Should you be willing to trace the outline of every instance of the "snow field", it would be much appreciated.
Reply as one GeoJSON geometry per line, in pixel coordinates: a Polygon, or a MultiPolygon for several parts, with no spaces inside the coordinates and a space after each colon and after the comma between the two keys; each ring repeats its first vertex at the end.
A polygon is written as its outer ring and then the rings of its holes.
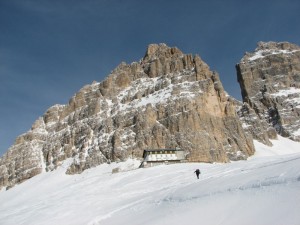
{"type": "Polygon", "coordinates": [[[185,164],[167,165],[141,169],[137,169],[139,162],[135,160],[129,160],[123,163],[105,164],[86,171],[78,175],[65,175],[68,161],[59,169],[55,171],[41,174],[7,191],[1,190],[0,195],[0,225],[16,225],[20,224],[41,225],[51,224],[64,225],[112,225],[125,224],[138,225],[187,224],[191,225],[195,224],[249,225],[254,224],[258,225],[277,224],[300,225],[300,144],[280,137],[271,148],[255,142],[257,153],[248,160],[222,164],[189,163],[185,164]],[[199,181],[193,172],[198,168],[202,171],[199,181]],[[121,172],[113,174],[111,170],[118,167],[121,172]]]}

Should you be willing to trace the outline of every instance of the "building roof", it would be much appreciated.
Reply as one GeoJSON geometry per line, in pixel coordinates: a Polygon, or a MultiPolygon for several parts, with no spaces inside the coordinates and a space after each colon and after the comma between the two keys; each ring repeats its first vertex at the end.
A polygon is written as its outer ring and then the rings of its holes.
{"type": "Polygon", "coordinates": [[[166,148],[164,149],[145,149],[143,153],[143,158],[144,158],[147,152],[151,152],[164,151],[185,151],[183,149],[175,148],[166,148]]]}

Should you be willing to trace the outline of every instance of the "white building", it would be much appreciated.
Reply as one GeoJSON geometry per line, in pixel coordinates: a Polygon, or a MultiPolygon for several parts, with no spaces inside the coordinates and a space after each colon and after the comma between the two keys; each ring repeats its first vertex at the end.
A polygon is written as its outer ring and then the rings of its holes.
{"type": "Polygon", "coordinates": [[[180,149],[153,149],[149,150],[144,150],[143,155],[143,161],[140,167],[149,167],[155,165],[163,164],[176,163],[184,162],[186,159],[184,152],[184,150],[180,149]]]}

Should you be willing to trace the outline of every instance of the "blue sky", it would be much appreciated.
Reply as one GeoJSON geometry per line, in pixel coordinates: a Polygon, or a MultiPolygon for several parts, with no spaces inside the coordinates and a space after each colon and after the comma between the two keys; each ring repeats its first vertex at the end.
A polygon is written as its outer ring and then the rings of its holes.
{"type": "Polygon", "coordinates": [[[235,64],[239,61],[246,51],[253,51],[258,41],[287,41],[300,45],[300,0],[294,0],[184,0],[146,0],[0,0],[0,156],[14,143],[16,137],[30,129],[33,122],[51,106],[55,104],[65,104],[81,87],[94,81],[101,81],[122,61],[129,63],[137,61],[143,57],[147,46],[151,43],[165,43],[170,46],[176,46],[186,53],[198,54],[211,68],[219,73],[225,89],[232,96],[241,99],[239,86],[236,80],[235,64]]]}

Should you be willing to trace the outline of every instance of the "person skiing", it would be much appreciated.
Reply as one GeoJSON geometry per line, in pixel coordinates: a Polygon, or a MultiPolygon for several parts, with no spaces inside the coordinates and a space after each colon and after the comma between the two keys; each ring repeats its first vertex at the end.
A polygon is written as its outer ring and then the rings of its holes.
{"type": "Polygon", "coordinates": [[[199,179],[199,177],[200,173],[201,173],[199,169],[197,169],[193,172],[196,173],[197,179],[199,179]]]}

